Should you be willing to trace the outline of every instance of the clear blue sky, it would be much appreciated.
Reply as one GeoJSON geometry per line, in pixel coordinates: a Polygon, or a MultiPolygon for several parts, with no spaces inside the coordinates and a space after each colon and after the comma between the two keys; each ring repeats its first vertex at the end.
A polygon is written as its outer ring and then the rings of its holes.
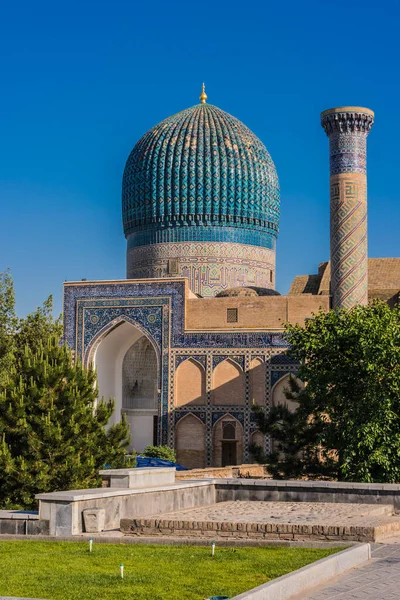
{"type": "Polygon", "coordinates": [[[281,184],[281,228],[277,251],[277,289],[285,294],[294,275],[312,272],[329,256],[329,197],[328,141],[319,123],[319,111],[342,104],[364,105],[376,111],[376,122],[369,139],[369,256],[400,256],[399,147],[400,130],[399,107],[400,86],[399,3],[394,1],[258,1],[179,0],[142,2],[121,0],[115,2],[72,0],[65,2],[20,0],[2,4],[0,19],[0,53],[1,75],[0,106],[0,270],[10,266],[16,284],[18,312],[22,315],[32,310],[52,292],[59,312],[63,280],[125,278],[125,243],[121,222],[121,178],[126,158],[136,141],[153,125],[168,116],[197,103],[202,80],[206,82],[209,101],[240,119],[262,139],[276,163],[281,184]]]}

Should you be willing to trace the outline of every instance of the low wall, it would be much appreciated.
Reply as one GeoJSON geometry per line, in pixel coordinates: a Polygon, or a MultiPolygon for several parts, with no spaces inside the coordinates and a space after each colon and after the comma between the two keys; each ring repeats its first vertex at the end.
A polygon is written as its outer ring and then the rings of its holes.
{"type": "Polygon", "coordinates": [[[270,480],[232,479],[228,480],[216,479],[214,482],[216,490],[216,502],[220,502],[240,500],[253,501],[296,502],[325,502],[371,504],[392,504],[396,511],[400,511],[400,484],[370,484],[346,482],[336,482],[293,480],[270,480]]]}
{"type": "Polygon", "coordinates": [[[49,522],[46,520],[41,520],[36,512],[19,510],[0,510],[0,535],[48,535],[49,531],[49,522]]]}
{"type": "MultiPolygon", "coordinates": [[[[318,502],[385,504],[393,505],[396,511],[400,511],[400,484],[370,484],[334,482],[256,479],[235,479],[215,478],[207,479],[203,469],[202,479],[183,480],[168,484],[156,485],[157,479],[156,468],[151,473],[152,486],[132,488],[126,487],[112,487],[40,494],[35,497],[39,500],[39,516],[41,520],[49,522],[49,535],[76,535],[83,532],[83,509],[105,508],[105,530],[119,529],[121,519],[134,519],[178,511],[184,509],[205,506],[219,502],[234,501],[318,502]]],[[[139,484],[140,476],[131,478],[125,473],[121,473],[122,480],[126,486],[135,480],[139,484]]],[[[160,472],[160,481],[168,475],[160,472]]],[[[117,480],[119,475],[115,473],[117,480]]]]}
{"type": "Polygon", "coordinates": [[[176,471],[176,480],[188,480],[204,478],[213,478],[217,479],[222,478],[232,478],[241,477],[246,478],[257,477],[264,478],[268,476],[267,465],[253,464],[242,464],[244,465],[221,467],[214,467],[199,469],[193,469],[186,471],[176,471]]]}
{"type": "Polygon", "coordinates": [[[105,530],[119,529],[121,519],[129,517],[143,517],[162,512],[171,512],[177,510],[199,506],[204,506],[215,503],[215,487],[207,481],[194,481],[192,482],[179,482],[175,484],[169,485],[135,489],[104,488],[40,494],[35,497],[39,500],[39,518],[50,521],[49,534],[59,536],[77,535],[84,531],[83,520],[83,510],[97,508],[105,509],[105,530]]]}

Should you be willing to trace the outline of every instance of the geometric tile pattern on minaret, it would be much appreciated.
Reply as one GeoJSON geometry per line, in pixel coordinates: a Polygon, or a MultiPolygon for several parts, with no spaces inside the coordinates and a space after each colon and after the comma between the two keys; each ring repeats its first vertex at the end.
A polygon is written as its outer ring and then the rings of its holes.
{"type": "Polygon", "coordinates": [[[374,113],[369,109],[358,107],[340,107],[321,112],[321,124],[329,138],[330,146],[330,243],[332,308],[351,308],[360,304],[368,304],[368,261],[366,147],[367,136],[374,122],[374,113]]]}

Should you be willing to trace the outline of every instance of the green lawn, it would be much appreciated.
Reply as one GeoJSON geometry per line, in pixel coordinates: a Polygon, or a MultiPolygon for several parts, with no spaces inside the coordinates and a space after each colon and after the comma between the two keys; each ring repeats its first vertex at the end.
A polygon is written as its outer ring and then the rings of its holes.
{"type": "Polygon", "coordinates": [[[94,544],[90,555],[88,542],[61,542],[5,541],[0,543],[0,595],[21,596],[54,600],[179,600],[185,599],[200,600],[213,595],[233,596],[333,553],[339,549],[282,548],[278,547],[216,548],[215,557],[211,556],[210,547],[200,547],[123,544],[94,544]],[[119,564],[124,563],[124,580],[120,578],[119,564]]]}

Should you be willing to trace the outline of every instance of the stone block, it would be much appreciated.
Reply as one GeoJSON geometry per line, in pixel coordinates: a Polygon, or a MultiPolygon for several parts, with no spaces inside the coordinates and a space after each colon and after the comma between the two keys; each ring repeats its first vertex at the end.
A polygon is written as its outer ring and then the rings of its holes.
{"type": "Polygon", "coordinates": [[[50,531],[50,525],[49,520],[45,520],[39,519],[41,520],[27,520],[27,531],[28,535],[49,535],[50,531]]]}
{"type": "Polygon", "coordinates": [[[120,527],[121,531],[126,532],[128,532],[133,526],[133,520],[128,518],[124,518],[120,520],[120,527]]]}
{"type": "Polygon", "coordinates": [[[100,471],[101,476],[109,481],[109,488],[126,488],[130,489],[135,488],[144,488],[168,484],[173,484],[175,481],[175,467],[156,467],[152,468],[115,469],[109,469],[100,471]]]}
{"type": "Polygon", "coordinates": [[[104,531],[105,519],[105,509],[99,508],[88,508],[83,510],[83,515],[85,531],[88,533],[98,533],[104,531]]]}

